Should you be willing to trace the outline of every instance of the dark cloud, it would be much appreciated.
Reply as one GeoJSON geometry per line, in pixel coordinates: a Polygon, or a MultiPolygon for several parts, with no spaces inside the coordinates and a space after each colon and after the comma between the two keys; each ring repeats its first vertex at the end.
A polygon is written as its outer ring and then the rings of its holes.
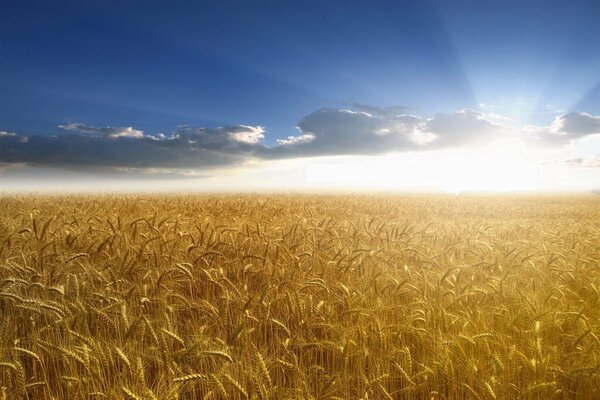
{"type": "MultiPolygon", "coordinates": [[[[242,125],[214,128],[201,128],[182,126],[169,135],[150,135],[132,127],[96,127],[78,123],[65,124],[59,127],[69,132],[59,135],[24,135],[0,130],[0,169],[9,166],[52,167],[83,170],[117,171],[122,174],[133,171],[137,174],[156,174],[163,170],[167,176],[179,174],[178,170],[192,170],[239,165],[253,159],[267,160],[306,157],[346,155],[372,155],[403,151],[418,151],[465,147],[489,143],[505,134],[510,134],[513,128],[496,122],[482,112],[466,109],[451,113],[439,113],[430,118],[407,114],[404,107],[378,107],[355,105],[354,109],[321,109],[302,118],[297,126],[300,134],[277,140],[276,146],[267,147],[262,142],[266,134],[263,127],[242,125]]],[[[600,133],[600,118],[586,113],[577,112],[560,115],[549,127],[527,126],[522,132],[546,144],[564,144],[580,138],[600,133]]]]}
{"type": "Polygon", "coordinates": [[[375,154],[415,147],[416,143],[411,140],[410,136],[416,125],[421,122],[418,118],[409,116],[398,116],[388,117],[378,116],[362,111],[331,109],[322,109],[303,118],[297,125],[300,132],[299,136],[292,136],[280,142],[278,146],[268,149],[263,155],[268,158],[279,158],[302,157],[348,154],[375,154]]]}
{"type": "Polygon", "coordinates": [[[579,112],[571,112],[558,117],[555,121],[556,126],[558,127],[558,131],[561,132],[578,137],[600,133],[600,117],[593,116],[587,113],[579,112]]]}
{"type": "Polygon", "coordinates": [[[12,134],[0,135],[0,163],[22,163],[35,166],[90,168],[111,167],[116,168],[197,168],[233,165],[244,162],[259,148],[264,147],[257,142],[264,136],[262,127],[239,126],[216,128],[195,128],[184,126],[169,136],[151,136],[132,128],[102,128],[88,127],[81,124],[70,124],[67,129],[79,133],[75,134],[46,136],[41,135],[31,136],[12,134]]]}
{"type": "Polygon", "coordinates": [[[433,146],[441,148],[446,147],[466,145],[472,145],[477,143],[488,142],[496,136],[501,134],[505,129],[503,125],[493,122],[487,118],[485,114],[471,109],[465,109],[454,113],[439,113],[433,118],[429,119],[423,128],[424,132],[430,133],[436,136],[435,140],[432,142],[433,146]]]}
{"type": "Polygon", "coordinates": [[[277,158],[320,156],[326,155],[375,154],[399,151],[437,149],[486,142],[503,131],[503,126],[487,119],[483,113],[468,109],[449,114],[441,113],[429,119],[402,113],[392,113],[388,107],[377,112],[374,107],[369,107],[371,112],[341,109],[322,109],[303,118],[297,126],[301,134],[279,141],[279,146],[266,150],[266,156],[277,158]]]}
{"type": "Polygon", "coordinates": [[[524,129],[527,133],[532,134],[534,139],[541,144],[550,145],[559,145],[571,143],[572,141],[596,134],[600,134],[600,116],[596,116],[583,112],[571,112],[556,117],[550,126],[544,127],[528,125],[524,129]]]}

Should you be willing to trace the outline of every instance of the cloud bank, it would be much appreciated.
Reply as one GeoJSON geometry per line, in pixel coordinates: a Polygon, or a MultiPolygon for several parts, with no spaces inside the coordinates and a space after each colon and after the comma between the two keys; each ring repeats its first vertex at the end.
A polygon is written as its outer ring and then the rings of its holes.
{"type": "Polygon", "coordinates": [[[262,146],[258,143],[263,137],[263,127],[240,126],[213,128],[196,128],[183,126],[169,136],[161,135],[153,136],[132,128],[99,128],[78,124],[70,124],[59,127],[76,133],[50,136],[40,135],[28,136],[5,132],[0,138],[0,163],[23,163],[34,166],[93,168],[103,167],[124,168],[197,168],[236,165],[245,161],[262,146]]]}
{"type": "MultiPolygon", "coordinates": [[[[490,120],[482,113],[469,109],[462,110],[454,113],[439,113],[432,118],[425,118],[408,114],[394,114],[390,108],[377,109],[370,107],[369,112],[346,109],[325,109],[319,110],[303,118],[297,126],[301,134],[279,141],[279,146],[270,148],[262,155],[266,158],[278,158],[307,157],[333,155],[375,155],[394,151],[429,150],[478,144],[487,142],[504,131],[505,127],[490,120]]],[[[366,110],[365,106],[361,106],[360,110],[366,110]]]]}
{"type": "Polygon", "coordinates": [[[497,139],[515,136],[547,146],[561,146],[592,135],[600,134],[600,117],[582,112],[572,112],[557,116],[549,126],[526,126],[519,130],[505,124],[495,116],[471,109],[466,109],[451,113],[439,113],[429,118],[408,114],[405,107],[378,107],[356,104],[350,109],[320,109],[302,118],[297,125],[299,135],[276,140],[273,146],[264,145],[266,131],[263,127],[242,125],[213,128],[181,126],[170,134],[151,135],[132,127],[96,127],[78,123],[58,125],[65,133],[54,135],[28,135],[0,131],[0,166],[20,165],[77,169],[111,169],[115,171],[148,170],[206,169],[240,165],[252,160],[267,160],[340,155],[375,155],[393,152],[434,150],[471,147],[492,143],[497,139]]]}

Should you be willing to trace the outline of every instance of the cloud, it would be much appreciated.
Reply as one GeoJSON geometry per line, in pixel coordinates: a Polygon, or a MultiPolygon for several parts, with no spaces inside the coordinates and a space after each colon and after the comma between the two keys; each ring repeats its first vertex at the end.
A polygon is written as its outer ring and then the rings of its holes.
{"type": "Polygon", "coordinates": [[[354,103],[353,108],[359,111],[362,111],[373,115],[386,116],[391,116],[395,115],[406,114],[409,109],[411,108],[403,106],[397,106],[379,107],[362,104],[358,103],[354,103]]]}
{"type": "Polygon", "coordinates": [[[376,115],[363,111],[357,111],[346,109],[321,109],[301,119],[297,126],[300,132],[299,136],[291,136],[281,141],[278,146],[270,149],[264,154],[267,158],[279,158],[302,157],[349,154],[375,154],[415,147],[417,144],[411,140],[411,134],[421,122],[419,118],[405,115],[391,116],[376,115]]]}
{"type": "Polygon", "coordinates": [[[600,156],[590,156],[588,157],[583,157],[570,159],[565,161],[566,164],[570,166],[582,168],[600,168],[600,156]]]}
{"type": "Polygon", "coordinates": [[[251,144],[256,144],[260,142],[264,137],[264,128],[262,127],[243,126],[239,126],[237,130],[229,133],[234,141],[246,143],[251,144]]]}
{"type": "Polygon", "coordinates": [[[280,145],[292,145],[296,144],[307,143],[313,141],[315,137],[313,134],[301,134],[303,135],[295,136],[289,136],[285,139],[277,139],[277,143],[280,145]]]}
{"type": "Polygon", "coordinates": [[[265,147],[257,142],[263,137],[263,127],[239,126],[212,128],[198,128],[183,126],[168,136],[164,135],[152,136],[132,128],[101,128],[91,127],[81,124],[70,124],[61,127],[78,133],[61,135],[39,135],[29,136],[14,134],[0,134],[0,163],[23,163],[34,166],[73,168],[202,168],[240,164],[248,160],[257,149],[265,147]]]}
{"type": "Polygon", "coordinates": [[[466,108],[453,113],[439,113],[429,118],[408,114],[405,107],[376,107],[357,104],[351,109],[320,109],[302,118],[297,124],[298,134],[275,140],[276,144],[270,147],[264,144],[266,132],[262,126],[238,125],[214,128],[202,128],[182,125],[170,134],[151,135],[132,127],[97,127],[79,123],[72,123],[58,126],[67,132],[57,135],[26,135],[0,130],[0,166],[19,165],[87,170],[157,174],[165,170],[165,176],[178,175],[180,170],[194,170],[241,165],[254,160],[273,160],[306,157],[349,155],[375,155],[393,152],[435,150],[490,145],[497,139],[517,136],[546,145],[563,145],[579,139],[600,133],[600,117],[581,112],[568,113],[559,116],[548,126],[528,126],[518,129],[494,115],[466,108]]]}
{"type": "Polygon", "coordinates": [[[432,144],[437,147],[447,147],[485,143],[497,137],[506,132],[506,127],[491,120],[486,114],[470,109],[465,109],[451,114],[445,113],[439,113],[433,118],[429,119],[423,129],[424,132],[433,134],[436,137],[432,144]]]}
{"type": "Polygon", "coordinates": [[[89,126],[79,123],[72,123],[65,125],[59,125],[58,127],[65,130],[69,131],[73,131],[83,133],[103,136],[109,138],[127,137],[136,138],[140,138],[144,137],[144,132],[140,130],[137,130],[131,127],[126,127],[118,128],[108,127],[100,128],[89,126]]]}
{"type": "Polygon", "coordinates": [[[2,141],[6,143],[27,142],[27,137],[22,135],[19,135],[13,132],[1,131],[0,132],[0,141],[2,141]]]}
{"type": "Polygon", "coordinates": [[[298,124],[300,135],[277,141],[279,145],[265,152],[266,158],[280,158],[334,155],[371,155],[399,151],[439,149],[443,148],[489,142],[493,137],[502,133],[504,129],[503,125],[490,121],[483,113],[468,109],[452,113],[440,113],[431,118],[426,118],[402,113],[403,109],[367,107],[361,105],[358,110],[344,109],[321,109],[303,118],[298,124]]]}
{"type": "Polygon", "coordinates": [[[583,112],[570,112],[556,117],[551,125],[544,127],[529,125],[524,127],[525,133],[533,135],[533,139],[542,144],[551,145],[559,145],[571,143],[572,141],[596,134],[600,134],[600,116],[596,116],[583,112]]]}
{"type": "Polygon", "coordinates": [[[572,112],[570,113],[564,114],[556,118],[553,124],[557,129],[560,132],[576,136],[583,136],[600,133],[600,117],[593,116],[587,113],[581,112],[572,112]]]}

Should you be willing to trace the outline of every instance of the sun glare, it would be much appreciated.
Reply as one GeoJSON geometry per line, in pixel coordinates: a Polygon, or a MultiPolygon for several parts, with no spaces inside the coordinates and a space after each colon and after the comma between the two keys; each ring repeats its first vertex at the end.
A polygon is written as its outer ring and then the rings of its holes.
{"type": "Polygon", "coordinates": [[[537,168],[535,164],[523,157],[500,150],[476,154],[447,156],[443,162],[444,167],[440,174],[439,187],[446,192],[457,193],[468,191],[498,191],[502,192],[521,191],[529,191],[537,189],[537,168]]]}
{"type": "Polygon", "coordinates": [[[394,155],[383,157],[350,157],[313,161],[307,164],[307,182],[308,186],[334,188],[396,190],[400,188],[408,188],[412,190],[443,191],[449,193],[457,193],[473,191],[483,192],[488,191],[499,192],[530,191],[538,189],[538,167],[532,156],[508,146],[496,146],[480,152],[466,151],[439,154],[434,157],[415,154],[394,155]]]}

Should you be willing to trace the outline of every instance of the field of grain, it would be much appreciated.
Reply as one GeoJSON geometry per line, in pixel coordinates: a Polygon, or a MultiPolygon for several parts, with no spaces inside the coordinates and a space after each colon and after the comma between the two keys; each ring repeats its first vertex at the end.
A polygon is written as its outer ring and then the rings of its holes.
{"type": "Polygon", "coordinates": [[[0,399],[547,399],[600,399],[600,197],[439,196],[248,195],[240,196],[138,196],[130,195],[30,196],[0,196],[0,399]]]}

